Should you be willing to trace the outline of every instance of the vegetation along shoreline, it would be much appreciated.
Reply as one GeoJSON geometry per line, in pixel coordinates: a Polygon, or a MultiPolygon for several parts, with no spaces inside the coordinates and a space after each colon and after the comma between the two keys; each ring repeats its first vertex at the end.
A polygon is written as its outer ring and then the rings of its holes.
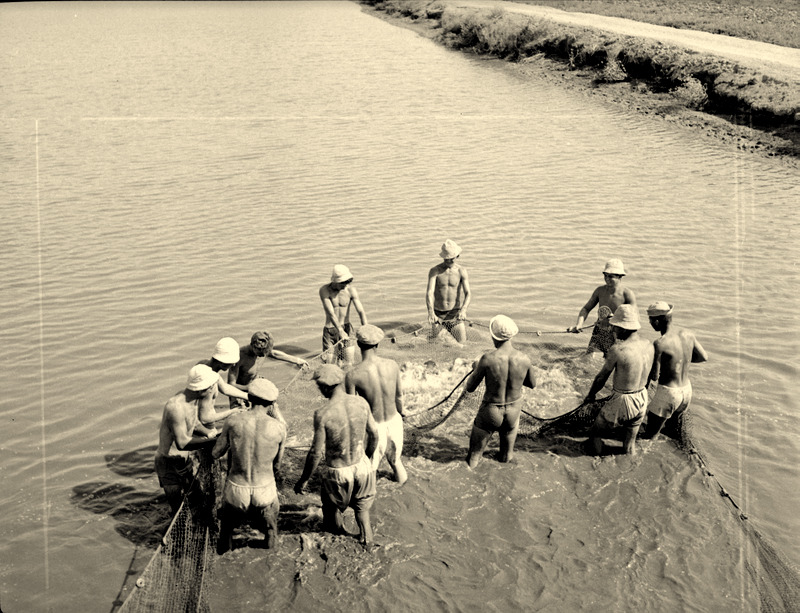
{"type": "Polygon", "coordinates": [[[712,55],[691,51],[650,39],[612,33],[597,29],[578,26],[494,7],[464,7],[442,0],[359,0],[377,15],[414,30],[450,48],[492,56],[512,62],[523,72],[539,77],[560,79],[566,87],[580,90],[632,111],[657,116],[701,132],[714,139],[732,143],[741,150],[772,157],[779,157],[794,166],[800,158],[800,77],[786,79],[712,55]]]}

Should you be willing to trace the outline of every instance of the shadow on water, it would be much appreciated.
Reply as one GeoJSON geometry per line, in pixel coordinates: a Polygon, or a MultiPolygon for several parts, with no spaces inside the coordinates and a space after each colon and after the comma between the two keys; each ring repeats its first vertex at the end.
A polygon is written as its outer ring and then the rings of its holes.
{"type": "MultiPolygon", "coordinates": [[[[135,545],[155,549],[170,519],[169,508],[161,490],[143,489],[139,487],[140,483],[94,481],[74,486],[72,491],[71,502],[81,509],[91,513],[113,517],[116,522],[115,531],[135,545]]],[[[110,454],[105,457],[108,468],[113,472],[129,479],[141,480],[154,475],[153,457],[156,447],[151,446],[121,454],[110,454]]]]}

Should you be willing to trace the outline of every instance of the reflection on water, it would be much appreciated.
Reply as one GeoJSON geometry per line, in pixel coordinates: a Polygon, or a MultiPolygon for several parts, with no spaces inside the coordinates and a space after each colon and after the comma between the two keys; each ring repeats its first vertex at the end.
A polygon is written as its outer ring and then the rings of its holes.
{"type": "MultiPolygon", "coordinates": [[[[245,342],[256,329],[270,329],[277,342],[317,353],[324,319],[317,294],[335,262],[349,264],[371,321],[424,320],[424,278],[448,235],[460,243],[474,294],[470,317],[484,320],[502,311],[526,328],[557,332],[572,324],[610,256],[623,258],[640,307],[661,298],[676,304],[676,320],[696,331],[712,359],[693,370],[697,435],[719,478],[748,514],[797,561],[796,382],[797,171],[720,146],[703,145],[675,127],[610,112],[543,83],[526,82],[512,67],[452,52],[364,14],[352,3],[3,5],[0,35],[5,86],[2,133],[5,274],[0,338],[11,360],[2,411],[7,425],[3,443],[2,557],[15,563],[0,570],[7,609],[42,611],[66,605],[77,611],[108,610],[131,558],[131,542],[109,518],[127,508],[131,518],[161,495],[152,473],[117,475],[106,460],[153,445],[164,401],[184,384],[186,372],[225,335],[245,342]]],[[[517,608],[524,602],[614,603],[628,597],[646,606],[743,599],[738,568],[702,563],[714,547],[737,559],[725,508],[701,521],[682,515],[685,505],[705,508],[702,481],[667,444],[634,460],[588,461],[563,440],[554,451],[530,448],[512,469],[487,460],[476,474],[462,472],[463,430],[421,444],[408,466],[412,480],[400,491],[386,484],[376,517],[394,565],[360,573],[386,587],[378,602],[453,604],[454,595],[470,595],[517,608]],[[600,562],[607,548],[633,573],[630,587],[615,580],[621,570],[600,562]],[[616,534],[594,534],[590,516],[621,517],[616,534]],[[685,581],[690,569],[715,590],[705,601],[685,581]],[[664,582],[645,594],[645,577],[664,577],[664,582]],[[628,517],[623,502],[632,498],[641,517],[628,517]],[[600,595],[588,598],[584,587],[596,579],[600,595]],[[570,594],[552,594],[545,579],[570,594]]],[[[286,602],[317,604],[323,593],[362,593],[317,570],[308,593],[274,587],[286,602]]],[[[275,574],[277,583],[296,574],[291,538],[275,574]]],[[[228,576],[235,593],[256,601],[267,593],[228,576]]],[[[274,363],[267,376],[286,383],[296,372],[291,365],[274,363]]],[[[553,398],[571,383],[552,374],[553,398]]]]}

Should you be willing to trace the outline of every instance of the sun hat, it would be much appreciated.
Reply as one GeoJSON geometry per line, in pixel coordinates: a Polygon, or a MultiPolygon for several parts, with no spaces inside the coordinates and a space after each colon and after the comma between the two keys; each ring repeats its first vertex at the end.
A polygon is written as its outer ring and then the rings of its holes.
{"type": "Polygon", "coordinates": [[[331,282],[336,283],[341,283],[353,279],[353,275],[347,266],[338,264],[333,267],[331,278],[331,282]]]}
{"type": "Polygon", "coordinates": [[[612,317],[608,320],[610,324],[629,330],[639,330],[641,327],[639,320],[638,311],[634,305],[624,304],[619,306],[612,317]]]}
{"type": "Polygon", "coordinates": [[[498,314],[490,320],[489,326],[490,334],[495,340],[502,341],[509,340],[519,332],[518,327],[512,319],[504,315],[498,314]]]}
{"type": "Polygon", "coordinates": [[[279,394],[278,389],[271,381],[262,377],[260,377],[253,380],[248,387],[248,394],[268,402],[273,402],[277,399],[279,394]]]}
{"type": "Polygon", "coordinates": [[[371,324],[367,324],[360,327],[356,335],[358,341],[367,345],[378,345],[385,336],[383,330],[376,326],[371,324]]]}
{"type": "Polygon", "coordinates": [[[623,265],[622,260],[614,258],[606,262],[605,267],[603,273],[606,274],[626,275],[623,265]]]}
{"type": "Polygon", "coordinates": [[[219,340],[215,347],[212,357],[214,359],[225,364],[237,364],[240,358],[240,349],[237,341],[230,337],[226,337],[219,340]]]}
{"type": "Polygon", "coordinates": [[[673,305],[668,303],[664,301],[658,301],[648,306],[647,311],[649,317],[656,317],[672,313],[673,305]]]}
{"type": "Polygon", "coordinates": [[[214,371],[209,366],[202,364],[197,364],[189,372],[186,388],[191,391],[197,391],[206,390],[219,381],[219,374],[214,371]]]}
{"type": "Polygon", "coordinates": [[[345,378],[345,373],[341,368],[333,364],[324,364],[319,366],[314,373],[313,378],[320,383],[331,387],[339,384],[343,382],[345,378]]]}
{"type": "Polygon", "coordinates": [[[441,251],[439,255],[444,259],[453,259],[459,256],[461,252],[461,248],[453,241],[450,239],[448,239],[443,243],[441,251]]]}

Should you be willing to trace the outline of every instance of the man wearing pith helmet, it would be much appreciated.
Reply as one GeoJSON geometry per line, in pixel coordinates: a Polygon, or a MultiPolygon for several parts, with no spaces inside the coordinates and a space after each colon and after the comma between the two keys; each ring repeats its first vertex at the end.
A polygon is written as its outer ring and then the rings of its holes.
{"type": "Polygon", "coordinates": [[[597,319],[586,352],[602,352],[605,357],[615,339],[609,320],[618,307],[623,304],[636,305],[636,299],[633,291],[622,285],[622,279],[626,274],[622,261],[615,258],[606,262],[603,272],[604,284],[596,288],[587,302],[581,309],[574,326],[566,330],[569,332],[580,333],[585,320],[594,307],[599,305],[597,319]]]}
{"type": "Polygon", "coordinates": [[[346,389],[349,394],[355,394],[366,399],[369,404],[378,429],[378,443],[372,458],[373,469],[377,470],[384,455],[393,471],[395,480],[401,485],[407,480],[407,473],[402,463],[401,455],[403,447],[403,397],[399,367],[394,360],[377,356],[378,346],[384,336],[384,332],[376,326],[368,324],[358,329],[357,342],[361,352],[362,361],[348,372],[346,378],[346,389]]]}
{"type": "Polygon", "coordinates": [[[184,390],[171,397],[164,406],[159,431],[159,441],[155,457],[155,469],[161,486],[164,490],[173,514],[177,512],[185,495],[193,491],[194,470],[189,451],[206,446],[213,442],[218,432],[213,428],[206,428],[198,420],[198,408],[201,401],[208,399],[215,393],[219,375],[206,365],[196,365],[190,370],[184,390]]]}
{"type": "Polygon", "coordinates": [[[648,379],[657,382],[658,386],[648,408],[644,437],[650,438],[658,434],[665,424],[675,425],[688,408],[692,399],[692,386],[688,376],[690,363],[705,362],[708,357],[704,349],[691,331],[672,325],[673,305],[662,300],[650,305],[647,310],[651,326],[662,335],[654,343],[654,362],[648,379]]]}
{"type": "Polygon", "coordinates": [[[333,267],[330,283],[320,286],[319,295],[322,303],[326,318],[323,330],[322,343],[323,352],[342,340],[344,346],[337,354],[336,358],[348,364],[352,363],[355,351],[348,340],[352,331],[352,326],[350,322],[350,313],[351,305],[356,311],[363,326],[368,323],[365,311],[353,282],[354,277],[348,267],[339,263],[333,267]]]}
{"type": "Polygon", "coordinates": [[[485,392],[472,428],[467,463],[470,469],[478,464],[493,433],[500,432],[500,452],[498,458],[500,462],[509,462],[512,458],[522,406],[522,386],[533,388],[537,385],[530,357],[513,347],[511,340],[518,332],[518,328],[512,319],[504,315],[497,315],[490,321],[489,328],[495,349],[482,355],[466,383],[466,391],[471,393],[476,390],[483,380],[485,384],[485,392]]]}
{"type": "Polygon", "coordinates": [[[426,297],[426,301],[429,323],[437,330],[436,326],[443,326],[459,342],[464,342],[466,338],[466,329],[464,324],[471,298],[468,270],[456,262],[461,253],[461,247],[449,238],[444,242],[439,255],[444,261],[429,270],[426,297]]]}
{"type": "Polygon", "coordinates": [[[215,405],[218,391],[231,398],[236,398],[242,400],[247,400],[247,393],[233,385],[227,382],[227,376],[223,377],[221,373],[227,371],[240,360],[240,350],[238,342],[234,338],[226,337],[218,340],[211,358],[202,360],[198,363],[209,367],[218,374],[218,380],[211,397],[204,399],[199,408],[199,419],[204,425],[209,426],[243,409],[233,407],[226,410],[216,410],[215,405]]]}
{"type": "Polygon", "coordinates": [[[275,476],[279,470],[287,433],[285,425],[271,415],[270,411],[278,397],[278,389],[272,382],[264,378],[256,378],[249,384],[248,395],[252,409],[229,417],[211,453],[216,460],[228,453],[227,478],[223,493],[223,504],[219,512],[221,524],[217,551],[221,554],[231,549],[233,532],[249,515],[265,536],[264,541],[267,548],[274,547],[278,532],[277,524],[279,505],[275,476]]]}
{"type": "Polygon", "coordinates": [[[623,443],[623,451],[627,454],[635,454],[635,440],[644,417],[648,401],[647,386],[648,379],[653,363],[654,351],[652,343],[641,337],[637,331],[641,328],[637,309],[634,305],[624,304],[618,307],[609,321],[615,335],[615,342],[608,351],[604,364],[594,380],[584,402],[594,402],[597,393],[602,390],[610,375],[614,374],[612,395],[599,412],[592,427],[587,445],[588,452],[598,456],[603,450],[603,435],[622,428],[624,432],[623,443]]]}

